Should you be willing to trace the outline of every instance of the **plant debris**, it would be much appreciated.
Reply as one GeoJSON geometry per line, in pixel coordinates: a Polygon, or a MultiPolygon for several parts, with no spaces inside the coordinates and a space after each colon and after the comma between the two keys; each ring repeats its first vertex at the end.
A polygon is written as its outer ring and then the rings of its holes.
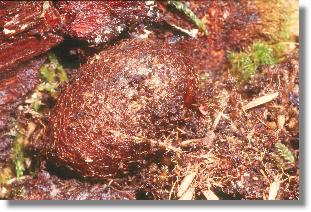
{"type": "Polygon", "coordinates": [[[279,94],[278,92],[270,94],[260,97],[259,97],[253,100],[247,104],[243,107],[243,111],[244,109],[245,111],[253,108],[258,106],[269,102],[277,98],[279,94]]]}
{"type": "Polygon", "coordinates": [[[284,144],[280,143],[276,143],[275,145],[277,149],[279,154],[288,162],[292,164],[294,164],[295,160],[295,159],[292,153],[284,144]]]}
{"type": "Polygon", "coordinates": [[[278,178],[272,183],[271,184],[269,189],[269,193],[268,200],[275,200],[279,191],[281,182],[279,178],[278,178]]]}
{"type": "MultiPolygon", "coordinates": [[[[158,39],[181,51],[184,56],[189,58],[200,78],[195,102],[191,105],[191,109],[183,114],[185,119],[160,130],[163,136],[149,140],[148,159],[139,167],[130,167],[131,174],[117,178],[109,177],[100,182],[87,180],[68,174],[51,162],[45,160],[40,152],[43,148],[42,134],[48,130],[47,120],[62,89],[62,69],[67,71],[70,85],[74,82],[81,69],[62,68],[57,66],[67,63],[72,57],[62,51],[65,46],[78,57],[82,57],[78,64],[83,64],[91,54],[99,54],[74,45],[71,41],[55,48],[61,63],[53,63],[53,57],[41,68],[41,74],[44,81],[35,91],[35,96],[30,95],[26,103],[22,103],[12,118],[23,136],[22,154],[17,154],[13,157],[23,162],[16,166],[12,157],[10,165],[1,167],[0,178],[0,198],[9,199],[133,199],[152,200],[300,200],[300,177],[299,102],[299,57],[298,0],[287,0],[267,1],[256,0],[251,1],[174,1],[180,10],[172,2],[168,5],[162,2],[145,2],[150,6],[158,5],[165,21],[171,26],[179,26],[180,30],[163,24],[141,29],[129,29],[129,34],[121,34],[128,39],[158,39]],[[194,26],[195,22],[189,17],[185,8],[189,9],[205,26],[209,36],[200,36],[200,32],[194,26]],[[148,35],[136,36],[138,31],[148,35]]],[[[4,150],[3,154],[7,157],[13,156],[15,130],[8,136],[8,130],[13,128],[9,124],[4,136],[0,133],[0,147],[4,150]]],[[[112,135],[141,142],[144,137],[140,134],[127,136],[114,129],[112,135]]],[[[117,40],[112,42],[113,46],[97,51],[106,51],[119,45],[122,41],[117,40]]],[[[131,108],[139,109],[140,104],[130,104],[131,108]]],[[[86,157],[84,162],[91,163],[93,158],[86,157]]],[[[117,63],[122,59],[118,58],[113,62],[117,63]]],[[[196,24],[200,30],[205,31],[196,24]]]]}
{"type": "Polygon", "coordinates": [[[206,190],[202,191],[202,192],[204,196],[205,196],[207,200],[219,200],[219,199],[215,193],[213,191],[209,190],[206,190]]]}
{"type": "Polygon", "coordinates": [[[183,197],[186,198],[184,197],[189,197],[191,194],[191,198],[192,198],[193,188],[190,187],[193,181],[196,176],[197,173],[196,172],[192,172],[190,173],[186,176],[184,178],[181,182],[177,193],[177,197],[182,198],[185,193],[187,194],[183,197]]]}

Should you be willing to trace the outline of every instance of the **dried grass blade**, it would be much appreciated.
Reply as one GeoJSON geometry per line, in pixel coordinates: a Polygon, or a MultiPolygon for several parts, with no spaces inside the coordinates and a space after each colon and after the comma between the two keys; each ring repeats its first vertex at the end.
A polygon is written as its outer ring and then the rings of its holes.
{"type": "Polygon", "coordinates": [[[192,172],[189,174],[182,180],[177,193],[177,197],[181,197],[188,189],[193,181],[197,173],[198,172],[192,172]]]}
{"type": "Polygon", "coordinates": [[[245,111],[258,106],[269,102],[273,100],[278,97],[279,93],[277,92],[275,93],[269,94],[255,99],[253,100],[243,107],[243,108],[245,111]]]}
{"type": "Polygon", "coordinates": [[[272,183],[271,184],[269,189],[269,193],[268,200],[275,200],[277,196],[280,186],[281,182],[279,179],[277,179],[272,183]]]}
{"type": "Polygon", "coordinates": [[[195,192],[195,188],[194,187],[190,187],[179,199],[180,200],[192,200],[195,192]]]}
{"type": "Polygon", "coordinates": [[[212,191],[210,190],[203,190],[202,192],[204,196],[205,196],[207,200],[219,200],[218,196],[212,191]]]}

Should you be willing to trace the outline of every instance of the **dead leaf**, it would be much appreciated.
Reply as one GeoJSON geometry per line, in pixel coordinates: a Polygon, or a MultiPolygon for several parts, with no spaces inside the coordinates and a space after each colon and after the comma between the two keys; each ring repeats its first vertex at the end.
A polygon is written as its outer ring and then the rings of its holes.
{"type": "Polygon", "coordinates": [[[271,184],[269,189],[269,193],[268,200],[275,200],[277,196],[280,186],[281,182],[279,178],[278,178],[272,183],[271,184]]]}
{"type": "Polygon", "coordinates": [[[279,93],[277,91],[276,93],[270,94],[257,98],[253,100],[243,107],[243,111],[244,109],[245,111],[258,106],[269,102],[273,100],[278,97],[279,93]]]}
{"type": "Polygon", "coordinates": [[[279,129],[281,129],[281,131],[284,127],[286,120],[286,119],[285,115],[279,115],[277,119],[278,130],[279,129]]]}
{"type": "Polygon", "coordinates": [[[189,174],[182,180],[177,193],[177,197],[181,197],[188,189],[193,181],[197,173],[198,172],[192,172],[189,174]]]}
{"type": "Polygon", "coordinates": [[[222,112],[219,112],[217,115],[213,124],[212,129],[216,129],[217,126],[223,114],[222,112]]]}
{"type": "Polygon", "coordinates": [[[215,142],[216,137],[215,133],[212,131],[208,131],[210,132],[207,132],[206,136],[202,138],[196,139],[191,139],[183,141],[179,144],[183,147],[184,147],[188,146],[192,144],[197,144],[201,145],[200,144],[206,147],[208,147],[212,146],[213,142],[214,140],[215,142]]]}
{"type": "Polygon", "coordinates": [[[192,200],[194,195],[195,189],[194,187],[190,187],[179,199],[180,200],[192,200]]]}
{"type": "Polygon", "coordinates": [[[218,196],[213,192],[210,190],[203,190],[202,192],[204,196],[205,196],[207,200],[219,200],[218,196]]]}

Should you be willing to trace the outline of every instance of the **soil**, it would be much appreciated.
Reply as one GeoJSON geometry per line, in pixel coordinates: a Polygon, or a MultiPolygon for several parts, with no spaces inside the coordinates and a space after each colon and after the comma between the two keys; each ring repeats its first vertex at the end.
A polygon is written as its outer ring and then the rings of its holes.
{"type": "MultiPolygon", "coordinates": [[[[195,104],[191,104],[193,108],[187,115],[187,124],[169,130],[167,135],[151,146],[148,162],[133,174],[117,178],[108,178],[102,182],[91,182],[69,174],[49,163],[40,155],[42,141],[37,143],[31,142],[26,150],[32,165],[21,179],[11,178],[1,188],[0,197],[7,199],[197,199],[228,199],[265,200],[270,199],[299,200],[299,160],[299,52],[298,34],[293,33],[295,48],[288,53],[276,64],[271,66],[265,65],[260,66],[256,74],[247,82],[240,82],[230,73],[230,64],[227,58],[229,51],[241,51],[258,39],[268,41],[272,38],[263,32],[261,20],[265,20],[259,4],[251,4],[246,1],[208,1],[202,2],[189,1],[185,3],[200,19],[204,20],[209,32],[207,37],[200,31],[195,39],[171,26],[173,25],[189,30],[197,27],[183,14],[162,2],[158,5],[166,22],[152,27],[131,30],[126,39],[160,39],[183,52],[201,77],[195,104]],[[294,162],[288,163],[277,147],[279,143],[284,144],[294,157],[294,162]]],[[[47,120],[35,120],[17,112],[15,118],[26,125],[31,121],[37,124],[34,134],[41,131],[47,120]]],[[[71,79],[70,83],[74,83],[77,69],[68,69],[71,79]]],[[[7,136],[1,142],[13,142],[11,136],[7,136]]],[[[48,108],[45,112],[47,116],[52,111],[48,108]]],[[[9,166],[6,161],[2,167],[9,166]]],[[[55,52],[61,51],[56,48],[55,52]]]]}
{"type": "Polygon", "coordinates": [[[45,151],[50,161],[69,168],[85,178],[98,180],[120,175],[130,172],[134,167],[142,165],[150,149],[149,144],[151,140],[156,142],[175,128],[177,123],[185,122],[184,118],[188,109],[194,101],[197,78],[193,70],[182,53],[168,45],[163,44],[158,40],[150,41],[135,39],[121,43],[103,51],[81,68],[75,82],[68,86],[58,99],[49,120],[49,132],[45,139],[47,144],[45,151]]]}

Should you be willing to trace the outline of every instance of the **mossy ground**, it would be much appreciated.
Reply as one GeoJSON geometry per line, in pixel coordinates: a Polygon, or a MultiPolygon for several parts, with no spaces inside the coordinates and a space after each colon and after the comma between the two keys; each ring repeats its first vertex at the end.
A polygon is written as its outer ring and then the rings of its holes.
{"type": "MultiPolygon", "coordinates": [[[[149,35],[173,43],[191,58],[195,68],[201,75],[200,90],[194,112],[189,114],[189,119],[194,126],[186,127],[180,125],[157,145],[153,145],[147,167],[134,172],[135,174],[125,179],[111,179],[101,184],[84,182],[71,176],[65,176],[43,163],[34,178],[28,171],[20,181],[14,181],[14,170],[5,167],[0,174],[2,198],[33,199],[43,198],[52,199],[83,199],[123,198],[134,199],[286,199],[294,200],[299,199],[299,86],[298,0],[287,1],[279,0],[267,1],[258,0],[237,2],[231,1],[206,1],[206,3],[193,1],[184,2],[205,23],[209,33],[207,37],[200,31],[198,37],[190,39],[170,31],[157,28],[149,35]],[[235,65],[229,59],[232,52],[245,59],[247,64],[251,66],[251,72],[243,72],[243,67],[235,65]],[[254,50],[254,44],[259,43],[262,51],[259,57],[254,50]],[[236,77],[236,71],[242,73],[242,80],[236,77]],[[24,186],[23,192],[16,192],[19,186],[24,186]],[[93,191],[92,195],[88,193],[89,189],[93,191]],[[274,51],[273,57],[269,52],[274,51]]],[[[186,16],[174,13],[161,4],[162,11],[168,22],[188,30],[195,28],[195,24],[186,16]]],[[[22,115],[18,119],[22,119],[24,123],[33,119],[22,115]]],[[[44,120],[33,122],[44,128],[44,120]]],[[[38,156],[34,154],[32,161],[38,160],[38,156]]]]}

